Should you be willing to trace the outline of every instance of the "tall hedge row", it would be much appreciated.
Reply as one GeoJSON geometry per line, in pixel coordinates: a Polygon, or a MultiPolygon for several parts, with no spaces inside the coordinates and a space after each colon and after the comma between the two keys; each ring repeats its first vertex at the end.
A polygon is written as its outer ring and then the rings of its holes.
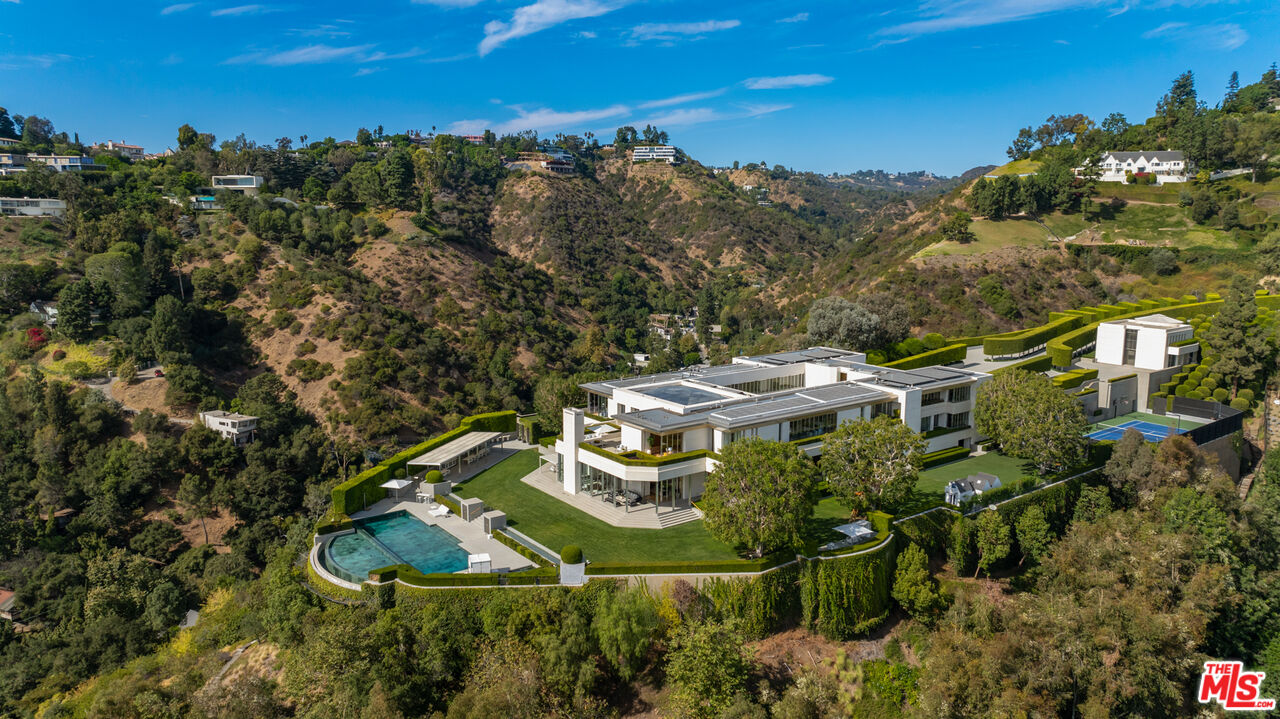
{"type": "Polygon", "coordinates": [[[919,515],[896,522],[894,529],[896,534],[901,538],[900,545],[904,546],[908,543],[913,543],[919,546],[932,556],[936,555],[944,551],[952,523],[957,517],[956,513],[944,508],[938,508],[919,515]]]}
{"type": "Polygon", "coordinates": [[[698,591],[710,602],[712,614],[720,618],[737,618],[749,639],[761,638],[799,617],[800,605],[797,589],[800,568],[794,565],[755,577],[712,578],[702,583],[698,591]]]}
{"type": "Polygon", "coordinates": [[[983,350],[986,355],[995,357],[1021,354],[1044,344],[1052,338],[1081,326],[1084,320],[1083,314],[1071,313],[1053,320],[1043,325],[1027,329],[1012,335],[989,337],[983,341],[983,350]]]}
{"type": "Polygon", "coordinates": [[[875,628],[885,619],[890,609],[896,553],[893,541],[879,549],[836,560],[817,560],[804,562],[800,573],[799,590],[802,625],[833,640],[846,640],[875,628]]]}
{"type": "Polygon", "coordinates": [[[923,367],[941,365],[964,360],[967,350],[967,345],[963,343],[954,343],[938,349],[925,352],[894,361],[885,363],[885,367],[900,369],[914,369],[923,367]]]}

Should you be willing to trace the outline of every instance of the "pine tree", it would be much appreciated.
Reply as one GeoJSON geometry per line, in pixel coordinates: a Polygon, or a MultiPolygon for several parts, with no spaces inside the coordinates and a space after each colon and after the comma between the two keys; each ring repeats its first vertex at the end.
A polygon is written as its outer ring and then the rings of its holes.
{"type": "Polygon", "coordinates": [[[1213,367],[1232,383],[1232,398],[1236,396],[1240,383],[1252,381],[1262,369],[1262,363],[1267,347],[1266,341],[1254,323],[1257,313],[1257,307],[1250,282],[1238,277],[1231,286],[1219,312],[1212,322],[1212,328],[1209,334],[1209,345],[1218,357],[1213,367]]]}
{"type": "Polygon", "coordinates": [[[1239,77],[1237,71],[1233,71],[1230,76],[1226,92],[1222,104],[1223,109],[1230,110],[1231,106],[1235,103],[1238,98],[1239,84],[1239,77]]]}

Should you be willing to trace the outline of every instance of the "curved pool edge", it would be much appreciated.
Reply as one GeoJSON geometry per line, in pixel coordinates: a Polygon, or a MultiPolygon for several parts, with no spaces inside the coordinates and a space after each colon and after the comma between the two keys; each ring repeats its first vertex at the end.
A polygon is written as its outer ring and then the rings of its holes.
{"type": "Polygon", "coordinates": [[[309,555],[309,561],[314,571],[324,580],[340,587],[358,592],[363,590],[362,585],[347,581],[338,577],[327,570],[319,559],[319,553],[337,534],[316,535],[314,543],[309,555]]]}

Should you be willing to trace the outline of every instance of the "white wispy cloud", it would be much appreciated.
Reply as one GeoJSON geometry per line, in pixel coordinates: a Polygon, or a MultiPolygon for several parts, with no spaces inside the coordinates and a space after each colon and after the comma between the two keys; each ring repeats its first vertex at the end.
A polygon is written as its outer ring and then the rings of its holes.
{"type": "Polygon", "coordinates": [[[541,132],[564,129],[574,129],[590,122],[627,115],[631,110],[627,105],[616,104],[603,108],[575,111],[561,111],[545,108],[527,110],[519,106],[511,107],[518,113],[516,117],[500,123],[492,128],[498,134],[512,133],[527,129],[532,129],[541,132]]]}
{"type": "Polygon", "coordinates": [[[325,63],[343,60],[360,60],[374,46],[370,44],[350,46],[333,46],[317,44],[276,52],[254,52],[230,58],[223,64],[256,64],[270,66],[286,66],[325,63]]]}
{"type": "Polygon", "coordinates": [[[683,94],[646,102],[639,104],[637,108],[644,109],[652,109],[690,103],[720,96],[726,92],[726,88],[722,88],[716,90],[701,92],[683,94]]]}
{"type": "Polygon", "coordinates": [[[161,15],[168,15],[183,12],[191,9],[196,6],[196,3],[177,3],[164,7],[160,12],[161,15]]]}
{"type": "Polygon", "coordinates": [[[671,40],[681,36],[688,37],[699,37],[708,33],[732,29],[741,25],[740,20],[733,19],[729,20],[710,20],[698,22],[678,23],[647,23],[636,26],[632,29],[631,38],[638,41],[653,40],[671,40]]]}
{"type": "Polygon", "coordinates": [[[257,4],[251,4],[215,9],[209,14],[214,17],[250,15],[262,14],[281,11],[280,9],[272,6],[257,4]]]}
{"type": "Polygon", "coordinates": [[[0,69],[10,70],[24,68],[48,68],[56,64],[76,59],[72,56],[62,53],[46,53],[44,54],[12,54],[0,55],[0,69]]]}
{"type": "Polygon", "coordinates": [[[627,0],[537,0],[531,4],[517,8],[507,22],[495,20],[486,24],[484,28],[485,35],[477,47],[479,55],[484,56],[511,40],[527,36],[572,20],[602,16],[627,4],[627,0]]]}
{"type": "Polygon", "coordinates": [[[383,67],[361,67],[354,73],[353,77],[362,77],[386,70],[383,67]]]}
{"type": "Polygon", "coordinates": [[[462,119],[454,122],[444,128],[443,132],[446,134],[461,135],[470,134],[478,134],[489,127],[492,122],[488,119],[462,119]]]}
{"type": "Polygon", "coordinates": [[[577,37],[585,39],[593,39],[597,38],[597,33],[593,31],[581,31],[577,33],[577,37]]]}
{"type": "Polygon", "coordinates": [[[353,33],[337,25],[331,24],[322,24],[311,28],[296,28],[289,31],[290,34],[306,37],[324,37],[331,38],[348,37],[353,33]]]}
{"type": "Polygon", "coordinates": [[[1127,6],[1128,2],[1112,0],[975,0],[940,0],[923,3],[916,14],[917,19],[880,29],[876,34],[896,36],[915,36],[953,30],[986,26],[1027,19],[1055,12],[1106,7],[1127,6]]]}
{"type": "Polygon", "coordinates": [[[662,128],[677,127],[686,127],[714,122],[748,119],[792,108],[791,104],[767,104],[757,105],[747,104],[728,111],[704,107],[676,109],[640,120],[636,120],[628,123],[638,127],[649,125],[662,128]]]}
{"type": "Polygon", "coordinates": [[[830,76],[819,74],[799,74],[785,76],[749,78],[743,82],[748,89],[760,90],[787,89],[801,87],[811,87],[829,84],[835,79],[830,76]]]}
{"type": "Polygon", "coordinates": [[[360,62],[378,62],[413,58],[423,55],[426,51],[419,48],[415,47],[411,49],[399,52],[389,53],[382,51],[377,51],[372,53],[367,56],[360,58],[360,62]]]}
{"type": "Polygon", "coordinates": [[[794,15],[777,20],[778,23],[795,23],[804,22],[809,19],[809,12],[801,12],[794,15]]]}
{"type": "Polygon", "coordinates": [[[1167,22],[1142,34],[1143,39],[1164,39],[1177,42],[1188,42],[1204,46],[1210,46],[1225,50],[1236,50],[1250,38],[1249,34],[1236,23],[1193,25],[1183,22],[1167,22]]]}

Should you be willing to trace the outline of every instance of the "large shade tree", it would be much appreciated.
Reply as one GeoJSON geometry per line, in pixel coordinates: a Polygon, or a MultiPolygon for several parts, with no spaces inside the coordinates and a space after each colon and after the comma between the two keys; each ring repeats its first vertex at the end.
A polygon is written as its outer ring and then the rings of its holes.
{"type": "Polygon", "coordinates": [[[757,556],[763,556],[767,551],[800,543],[800,534],[806,520],[811,516],[815,505],[814,488],[817,467],[801,449],[788,444],[756,438],[745,438],[727,445],[722,452],[719,466],[708,476],[702,502],[706,525],[714,537],[727,543],[745,545],[757,556]]]}
{"type": "Polygon", "coordinates": [[[857,513],[875,510],[893,511],[908,499],[917,480],[926,441],[904,424],[888,415],[881,415],[870,420],[846,421],[825,439],[820,464],[821,470],[834,494],[857,513]]]}
{"type": "Polygon", "coordinates": [[[1042,374],[1015,369],[997,374],[977,390],[974,417],[978,431],[995,441],[1005,454],[1031,462],[1042,473],[1061,470],[1081,463],[1085,458],[1087,443],[1083,436],[1087,424],[1079,404],[1042,374]]]}

